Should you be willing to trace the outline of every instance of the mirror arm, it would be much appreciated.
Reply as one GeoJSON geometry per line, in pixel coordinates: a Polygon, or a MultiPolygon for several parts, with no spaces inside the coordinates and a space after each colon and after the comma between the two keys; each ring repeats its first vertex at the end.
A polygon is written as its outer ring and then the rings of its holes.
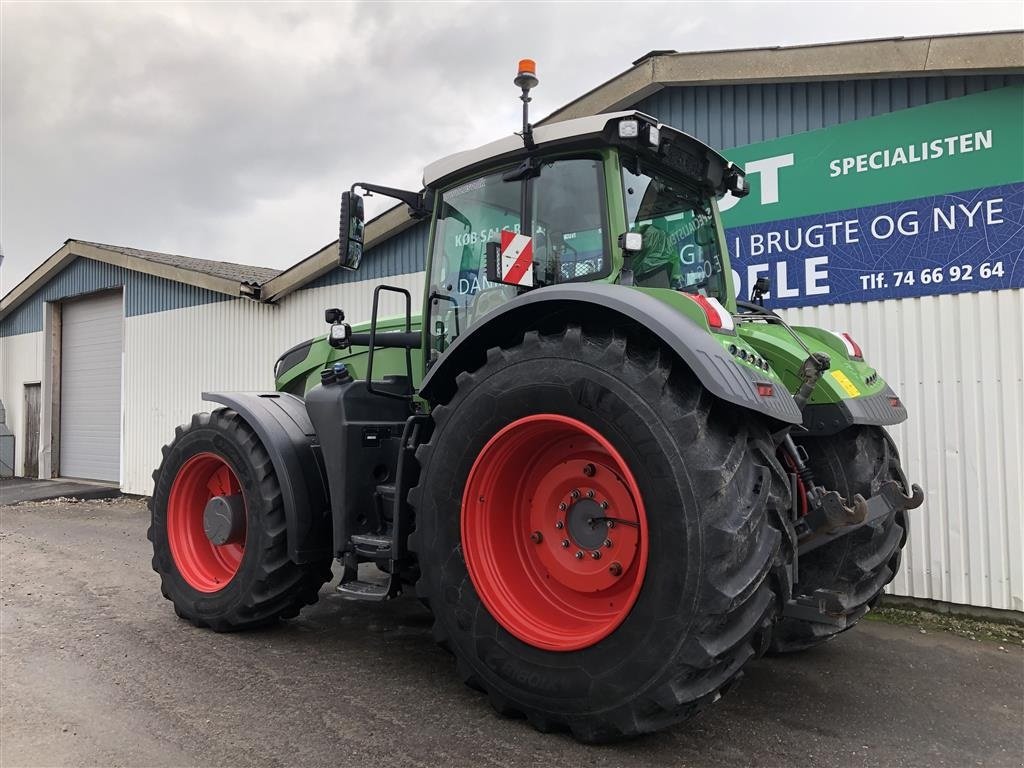
{"type": "Polygon", "coordinates": [[[423,192],[417,192],[367,183],[358,182],[353,185],[353,191],[357,186],[370,193],[375,193],[391,197],[407,204],[410,209],[410,215],[414,218],[421,219],[430,215],[431,210],[428,206],[423,192]]]}

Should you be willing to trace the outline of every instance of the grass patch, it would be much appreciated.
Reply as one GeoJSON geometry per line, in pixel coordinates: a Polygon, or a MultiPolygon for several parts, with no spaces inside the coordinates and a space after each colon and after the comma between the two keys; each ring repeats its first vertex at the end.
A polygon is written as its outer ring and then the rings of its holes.
{"type": "Polygon", "coordinates": [[[926,632],[931,631],[941,631],[978,641],[990,642],[1002,645],[1024,645],[1024,626],[994,622],[959,616],[912,609],[881,607],[871,611],[865,616],[866,620],[883,622],[891,624],[915,627],[926,632]]]}

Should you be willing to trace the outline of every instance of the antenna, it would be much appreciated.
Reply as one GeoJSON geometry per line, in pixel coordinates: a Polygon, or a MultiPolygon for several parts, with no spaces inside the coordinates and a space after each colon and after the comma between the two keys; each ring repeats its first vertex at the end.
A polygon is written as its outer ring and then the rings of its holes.
{"type": "Polygon", "coordinates": [[[521,59],[518,65],[518,73],[514,81],[515,85],[521,88],[522,92],[520,98],[523,103],[523,124],[522,135],[525,145],[529,150],[535,147],[532,135],[532,127],[529,122],[529,116],[530,90],[538,85],[539,81],[536,75],[536,65],[533,59],[521,59]]]}

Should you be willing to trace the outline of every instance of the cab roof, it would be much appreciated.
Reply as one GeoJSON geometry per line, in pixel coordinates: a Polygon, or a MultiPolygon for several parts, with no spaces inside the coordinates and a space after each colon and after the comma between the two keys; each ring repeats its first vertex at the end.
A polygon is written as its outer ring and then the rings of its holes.
{"type": "MultiPolygon", "coordinates": [[[[542,150],[547,146],[598,137],[606,134],[611,125],[624,119],[635,118],[657,126],[662,136],[673,136],[681,138],[695,148],[713,155],[725,166],[729,162],[713,149],[694,137],[672,126],[660,123],[653,117],[637,110],[629,110],[584,117],[535,126],[533,130],[533,140],[537,148],[542,150]]],[[[476,166],[504,159],[511,161],[528,154],[521,135],[513,134],[472,149],[458,152],[435,161],[425,167],[423,177],[424,187],[437,187],[448,181],[453,181],[476,166]]]]}

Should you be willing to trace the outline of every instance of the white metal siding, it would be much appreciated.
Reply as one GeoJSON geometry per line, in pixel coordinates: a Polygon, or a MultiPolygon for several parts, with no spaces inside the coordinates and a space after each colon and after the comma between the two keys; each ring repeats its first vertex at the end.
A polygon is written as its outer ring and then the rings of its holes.
{"type": "Polygon", "coordinates": [[[121,427],[121,373],[123,326],[124,322],[122,293],[118,292],[67,302],[62,309],[60,448],[59,468],[61,476],[113,481],[120,481],[121,427]]]}
{"type": "MultiPolygon", "coordinates": [[[[348,321],[354,324],[370,319],[373,288],[382,283],[405,288],[412,293],[414,315],[420,312],[424,272],[303,290],[285,297],[277,306],[245,300],[222,302],[127,318],[125,328],[125,467],[123,491],[147,495],[153,491],[151,475],[161,459],[160,447],[172,440],[176,426],[187,421],[192,413],[211,410],[219,406],[201,400],[201,392],[218,390],[265,391],[274,389],[273,364],[283,351],[304,340],[325,333],[324,308],[343,307],[348,321]]],[[[400,298],[386,292],[381,295],[380,317],[388,317],[404,311],[400,298]]]]}
{"type": "MultiPolygon", "coordinates": [[[[15,473],[23,476],[25,463],[24,447],[25,422],[23,388],[26,382],[38,382],[43,380],[44,332],[21,334],[0,338],[0,397],[6,409],[6,423],[15,436],[15,473]]],[[[49,448],[49,435],[45,422],[41,427],[40,441],[41,453],[49,448]]],[[[40,468],[44,465],[41,459],[40,468]]]]}
{"type": "Polygon", "coordinates": [[[909,422],[891,429],[910,479],[921,484],[927,494],[923,507],[910,513],[911,532],[900,573],[888,590],[897,594],[1000,609],[1024,610],[1024,411],[1024,290],[1010,290],[991,293],[973,293],[787,310],[788,322],[850,331],[866,356],[904,400],[909,412],[909,422]]]}

